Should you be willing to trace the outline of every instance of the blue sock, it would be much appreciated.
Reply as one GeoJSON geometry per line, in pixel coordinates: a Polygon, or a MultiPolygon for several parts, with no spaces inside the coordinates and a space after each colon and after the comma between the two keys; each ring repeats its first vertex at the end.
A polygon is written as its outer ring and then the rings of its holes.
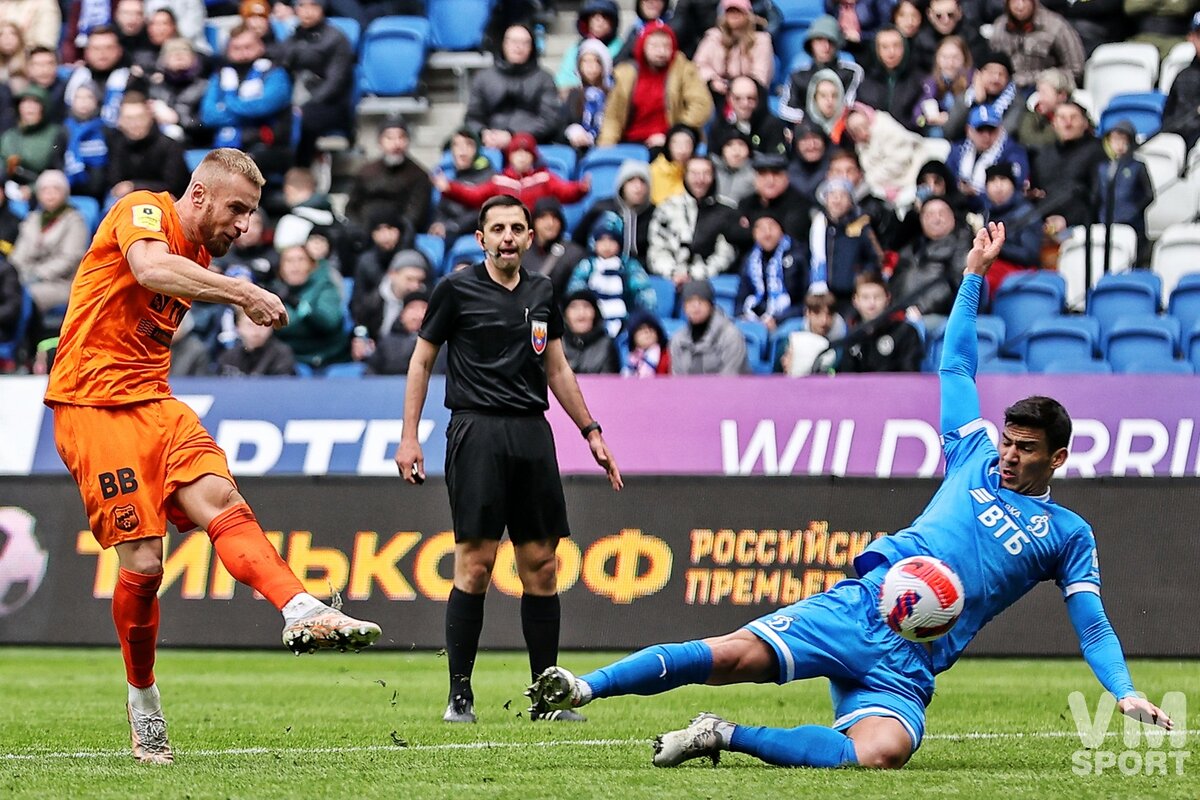
{"type": "Polygon", "coordinates": [[[768,763],[779,766],[791,767],[804,766],[829,768],[858,764],[853,740],[841,732],[822,726],[810,725],[787,729],[736,725],[728,749],[752,755],[768,763]]]}
{"type": "Polygon", "coordinates": [[[592,688],[592,698],[599,698],[631,694],[642,695],[653,695],[685,685],[705,683],[712,671],[712,652],[709,646],[699,640],[689,642],[657,645],[643,649],[615,663],[580,677],[592,688]]]}

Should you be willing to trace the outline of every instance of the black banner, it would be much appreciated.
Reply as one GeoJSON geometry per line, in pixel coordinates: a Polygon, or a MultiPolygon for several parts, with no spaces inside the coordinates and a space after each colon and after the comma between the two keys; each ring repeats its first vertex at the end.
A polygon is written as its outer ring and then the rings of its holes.
{"type": "MultiPolygon", "coordinates": [[[[849,562],[874,538],[904,526],[923,510],[938,481],[893,479],[637,477],[618,495],[600,478],[567,479],[566,490],[574,536],[559,547],[564,647],[630,649],[661,641],[677,641],[722,633],[825,588],[853,572],[849,562]]],[[[342,594],[348,612],[377,621],[384,628],[383,647],[431,648],[443,645],[443,602],[450,587],[453,545],[444,484],[432,479],[422,487],[403,486],[396,478],[245,478],[239,486],[281,553],[314,594],[327,598],[331,586],[342,594]]],[[[1200,482],[1188,480],[1102,480],[1062,482],[1054,487],[1055,500],[1085,515],[1097,532],[1106,607],[1128,655],[1200,657],[1195,608],[1200,542],[1193,521],[1200,517],[1200,482]]],[[[109,602],[118,571],[113,551],[101,552],[90,535],[76,488],[67,478],[0,479],[0,643],[91,644],[115,642],[109,602]]],[[[170,536],[162,597],[162,643],[180,646],[270,647],[277,644],[282,625],[277,611],[233,580],[215,558],[206,535],[200,531],[170,536]]],[[[1069,655],[1079,653],[1058,589],[1046,583],[986,627],[968,652],[995,655],[1069,655]]],[[[495,648],[524,648],[518,615],[520,587],[507,543],[501,550],[489,596],[483,646],[495,648]]]]}

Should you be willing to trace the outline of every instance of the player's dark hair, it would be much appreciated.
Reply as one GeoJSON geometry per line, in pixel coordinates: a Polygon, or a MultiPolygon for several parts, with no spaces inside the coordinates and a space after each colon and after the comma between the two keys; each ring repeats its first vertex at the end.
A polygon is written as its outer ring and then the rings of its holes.
{"type": "Polygon", "coordinates": [[[532,227],[533,223],[531,212],[527,206],[514,196],[510,195],[497,195],[488,199],[481,207],[477,221],[477,229],[482,232],[485,228],[486,219],[490,209],[498,207],[516,207],[522,209],[528,227],[532,227]]]}
{"type": "Polygon", "coordinates": [[[1051,453],[1063,448],[1068,447],[1072,429],[1072,424],[1068,412],[1057,400],[1043,396],[1031,396],[1014,403],[1005,410],[1005,423],[1044,430],[1048,447],[1051,453]]]}

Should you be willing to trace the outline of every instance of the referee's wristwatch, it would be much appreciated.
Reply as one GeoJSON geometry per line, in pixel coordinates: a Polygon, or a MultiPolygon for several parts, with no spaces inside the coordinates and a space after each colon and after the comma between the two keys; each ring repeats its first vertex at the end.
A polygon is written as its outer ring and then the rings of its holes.
{"type": "Polygon", "coordinates": [[[586,440],[592,432],[602,433],[602,427],[598,421],[594,421],[580,429],[580,433],[586,440]]]}

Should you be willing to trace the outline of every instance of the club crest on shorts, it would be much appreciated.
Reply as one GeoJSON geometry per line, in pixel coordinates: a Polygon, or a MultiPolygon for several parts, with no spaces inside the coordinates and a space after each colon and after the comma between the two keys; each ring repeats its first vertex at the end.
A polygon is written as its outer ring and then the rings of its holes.
{"type": "Polygon", "coordinates": [[[140,523],[135,506],[131,504],[116,507],[113,511],[113,521],[116,528],[122,531],[129,532],[135,530],[140,523]]]}
{"type": "Polygon", "coordinates": [[[544,352],[548,339],[548,324],[546,321],[534,320],[531,323],[531,342],[534,352],[540,355],[544,352]]]}

